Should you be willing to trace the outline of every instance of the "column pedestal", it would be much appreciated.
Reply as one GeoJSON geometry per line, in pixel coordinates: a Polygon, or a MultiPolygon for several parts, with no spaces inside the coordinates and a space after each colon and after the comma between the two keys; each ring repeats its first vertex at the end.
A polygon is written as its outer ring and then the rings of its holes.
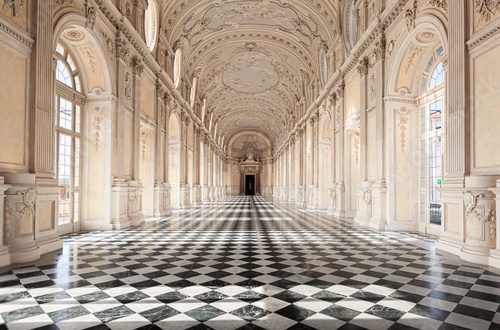
{"type": "Polygon", "coordinates": [[[494,219],[491,220],[495,222],[496,231],[495,229],[496,242],[495,249],[490,251],[489,265],[500,269],[500,226],[498,219],[500,212],[500,179],[497,179],[495,188],[490,189],[495,195],[495,202],[496,206],[494,219]]]}
{"type": "Polygon", "coordinates": [[[333,215],[338,218],[341,218],[345,216],[345,185],[343,181],[339,182],[341,183],[336,183],[335,186],[336,193],[335,194],[335,201],[333,215]]]}
{"type": "Polygon", "coordinates": [[[202,203],[202,198],[201,193],[202,195],[202,189],[200,185],[196,185],[193,189],[193,206],[200,206],[202,203]]]}
{"type": "Polygon", "coordinates": [[[155,186],[155,204],[154,217],[162,217],[166,216],[171,215],[170,196],[170,185],[167,183],[157,183],[155,186]]]}
{"type": "Polygon", "coordinates": [[[316,209],[317,203],[316,204],[316,199],[317,193],[316,188],[314,185],[310,185],[308,186],[307,197],[307,208],[310,209],[316,209]]]}
{"type": "Polygon", "coordinates": [[[387,190],[385,181],[378,181],[373,183],[371,188],[372,196],[372,212],[371,217],[369,223],[369,227],[380,231],[384,230],[386,225],[386,194],[387,190]]]}
{"type": "Polygon", "coordinates": [[[490,249],[495,249],[496,245],[496,206],[495,195],[490,189],[495,186],[496,177],[481,176],[483,177],[467,177],[465,181],[466,185],[464,196],[466,229],[465,234],[465,242],[463,246],[462,259],[471,262],[486,264],[489,262],[490,249]]]}
{"type": "Polygon", "coordinates": [[[181,184],[180,191],[180,208],[182,209],[186,209],[191,207],[191,187],[187,184],[181,184]]]}
{"type": "Polygon", "coordinates": [[[4,229],[5,225],[4,212],[4,203],[5,193],[11,186],[4,183],[4,178],[0,175],[0,268],[11,264],[11,256],[8,247],[4,245],[4,229]]]}
{"type": "Polygon", "coordinates": [[[130,226],[130,221],[128,217],[128,207],[128,192],[129,188],[127,183],[124,179],[120,178],[114,178],[112,189],[112,197],[111,220],[111,225],[107,228],[102,228],[105,230],[113,229],[126,228],[130,226]]]}
{"type": "Polygon", "coordinates": [[[334,213],[335,206],[336,192],[336,184],[334,183],[329,186],[329,203],[327,211],[328,216],[329,215],[333,215],[334,213]]]}
{"type": "MultiPolygon", "coordinates": [[[[142,195],[143,187],[141,181],[128,181],[128,218],[130,222],[130,225],[135,226],[141,225],[144,221],[144,216],[142,212],[142,195]]],[[[119,228],[115,227],[114,229],[120,229],[123,227],[119,228]]]]}
{"type": "Polygon", "coordinates": [[[371,182],[365,181],[360,183],[357,189],[357,205],[356,214],[354,218],[354,222],[362,226],[368,226],[371,218],[372,212],[372,199],[371,182]]]}
{"type": "Polygon", "coordinates": [[[6,242],[0,241],[0,256],[3,263],[8,261],[7,252],[3,246],[8,246],[11,263],[25,263],[39,259],[42,254],[61,249],[63,244],[59,237],[58,228],[58,209],[59,189],[55,180],[51,179],[39,179],[33,174],[5,174],[1,182],[2,190],[5,194],[3,207],[5,216],[3,225],[4,231],[2,235],[6,242]],[[4,182],[9,184],[8,189],[4,182]]]}
{"type": "Polygon", "coordinates": [[[204,203],[209,202],[209,190],[208,186],[204,185],[202,187],[201,185],[201,190],[202,202],[204,203]]]}

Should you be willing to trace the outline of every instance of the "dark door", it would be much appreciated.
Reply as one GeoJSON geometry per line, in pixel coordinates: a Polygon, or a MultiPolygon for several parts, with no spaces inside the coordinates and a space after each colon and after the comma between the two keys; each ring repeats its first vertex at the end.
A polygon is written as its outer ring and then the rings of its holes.
{"type": "Polygon", "coordinates": [[[255,175],[246,175],[245,178],[245,195],[255,195],[255,175]]]}

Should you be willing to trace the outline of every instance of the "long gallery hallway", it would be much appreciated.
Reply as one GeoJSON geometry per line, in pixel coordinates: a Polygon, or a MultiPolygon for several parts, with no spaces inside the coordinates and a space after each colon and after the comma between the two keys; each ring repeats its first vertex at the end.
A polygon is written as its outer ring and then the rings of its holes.
{"type": "Polygon", "coordinates": [[[332,329],[338,328],[405,329],[413,327],[424,329],[441,329],[463,327],[482,329],[500,328],[500,273],[465,265],[453,257],[446,257],[433,253],[433,239],[411,234],[379,233],[356,227],[343,221],[328,219],[319,213],[277,207],[262,197],[232,197],[202,208],[176,212],[171,218],[148,220],[142,227],[118,231],[96,232],[65,237],[62,253],[25,267],[2,271],[0,278],[0,313],[8,328],[21,329],[49,326],[64,329],[86,327],[120,329],[138,328],[187,329],[332,329]]]}

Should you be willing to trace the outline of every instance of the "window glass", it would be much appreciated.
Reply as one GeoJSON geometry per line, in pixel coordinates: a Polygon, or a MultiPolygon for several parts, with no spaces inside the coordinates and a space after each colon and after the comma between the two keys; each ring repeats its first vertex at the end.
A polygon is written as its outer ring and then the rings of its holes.
{"type": "Polygon", "coordinates": [[[440,62],[436,67],[433,72],[430,79],[429,87],[431,90],[444,83],[444,70],[442,62],[440,62]]]}
{"type": "Polygon", "coordinates": [[[57,61],[56,70],[56,79],[66,85],[72,88],[73,88],[73,83],[71,77],[71,75],[68,69],[64,63],[60,60],[57,61]]]}

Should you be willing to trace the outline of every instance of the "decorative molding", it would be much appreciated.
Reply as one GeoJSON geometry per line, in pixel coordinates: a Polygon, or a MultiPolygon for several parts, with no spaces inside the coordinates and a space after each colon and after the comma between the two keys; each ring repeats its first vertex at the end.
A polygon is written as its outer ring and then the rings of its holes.
{"type": "Polygon", "coordinates": [[[464,195],[464,201],[466,208],[466,212],[465,216],[468,221],[474,221],[482,223],[488,223],[490,228],[490,235],[493,240],[496,235],[496,203],[494,199],[490,202],[486,201],[482,205],[478,205],[478,201],[480,198],[484,200],[485,196],[483,193],[478,193],[476,194],[471,191],[467,191],[464,195]]]}
{"type": "Polygon", "coordinates": [[[353,140],[354,146],[353,144],[354,150],[354,159],[356,164],[359,164],[359,160],[360,144],[360,139],[358,134],[354,135],[354,142],[353,140]]]}
{"type": "Polygon", "coordinates": [[[429,0],[429,4],[432,6],[434,6],[443,9],[445,11],[447,11],[448,7],[447,0],[429,0]]]}
{"type": "Polygon", "coordinates": [[[376,97],[376,83],[375,74],[376,73],[372,72],[368,80],[368,91],[371,102],[374,102],[376,97]]]}
{"type": "Polygon", "coordinates": [[[30,188],[23,191],[18,191],[16,194],[22,198],[21,202],[15,202],[7,200],[5,204],[5,236],[7,241],[12,233],[13,234],[12,230],[16,230],[11,227],[13,220],[24,221],[33,221],[35,217],[35,210],[37,195],[36,188],[30,188]]]}
{"type": "Polygon", "coordinates": [[[33,48],[34,42],[34,40],[28,36],[25,32],[16,27],[12,25],[6,20],[1,17],[0,18],[0,31],[5,33],[17,41],[26,46],[30,48],[30,49],[33,48]]]}
{"type": "Polygon", "coordinates": [[[93,111],[94,115],[93,116],[93,120],[92,124],[94,128],[95,132],[94,133],[94,143],[95,151],[99,151],[100,149],[100,138],[101,130],[103,122],[103,118],[102,113],[103,115],[103,109],[100,107],[95,107],[93,111]]]}
{"type": "Polygon", "coordinates": [[[401,152],[405,153],[406,147],[406,135],[407,125],[409,121],[408,117],[405,115],[409,112],[404,107],[399,110],[400,115],[398,125],[399,123],[400,131],[401,131],[400,136],[401,140],[400,141],[401,152]]]}
{"type": "Polygon", "coordinates": [[[475,0],[476,13],[480,15],[479,22],[489,22],[496,14],[496,12],[500,4],[500,0],[475,0]]]}
{"type": "Polygon", "coordinates": [[[126,72],[125,74],[124,87],[125,100],[129,103],[131,102],[132,94],[132,81],[131,77],[130,72],[126,72]]]}
{"type": "Polygon", "coordinates": [[[139,77],[142,73],[144,69],[144,66],[140,58],[136,57],[135,56],[132,60],[131,64],[134,74],[139,75],[139,77]]]}
{"type": "Polygon", "coordinates": [[[359,62],[356,68],[358,73],[363,76],[365,76],[368,72],[369,63],[368,58],[364,57],[359,62]]]}
{"type": "Polygon", "coordinates": [[[499,23],[491,27],[482,30],[478,33],[476,34],[466,43],[469,50],[471,50],[482,44],[500,31],[500,21],[499,23]]]}
{"type": "Polygon", "coordinates": [[[93,30],[96,19],[96,15],[97,15],[96,11],[94,7],[89,5],[87,0],[84,5],[84,8],[86,20],[86,27],[92,30],[93,30]]]}
{"type": "Polygon", "coordinates": [[[66,4],[73,4],[74,2],[74,0],[53,0],[53,5],[56,6],[62,6],[66,4]]]}
{"type": "Polygon", "coordinates": [[[4,0],[3,9],[9,8],[12,16],[15,17],[19,17],[22,8],[25,4],[25,0],[4,0]]]}
{"type": "Polygon", "coordinates": [[[372,194],[371,189],[363,189],[362,192],[362,200],[365,205],[368,206],[372,204],[372,194]]]}

